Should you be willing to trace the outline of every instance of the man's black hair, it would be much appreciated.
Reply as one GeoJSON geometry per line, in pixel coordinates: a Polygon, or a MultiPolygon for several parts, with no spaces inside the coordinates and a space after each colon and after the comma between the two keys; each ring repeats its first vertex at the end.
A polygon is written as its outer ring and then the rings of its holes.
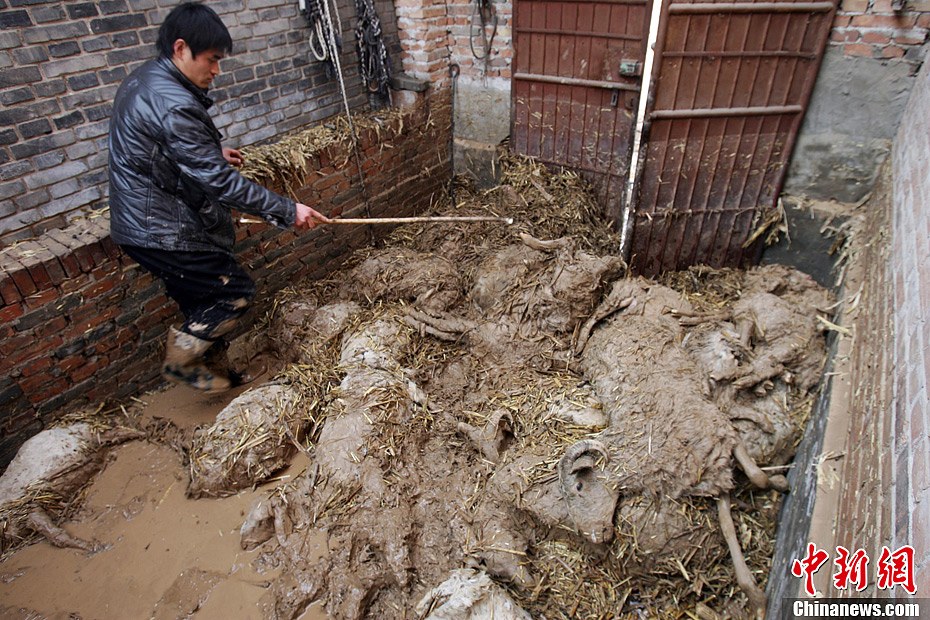
{"type": "Polygon", "coordinates": [[[217,14],[210,8],[202,4],[193,2],[186,2],[174,8],[168,15],[159,30],[156,45],[160,54],[168,58],[173,57],[173,45],[178,38],[184,40],[194,56],[209,50],[219,50],[225,54],[231,52],[232,44],[230,33],[217,14]]]}

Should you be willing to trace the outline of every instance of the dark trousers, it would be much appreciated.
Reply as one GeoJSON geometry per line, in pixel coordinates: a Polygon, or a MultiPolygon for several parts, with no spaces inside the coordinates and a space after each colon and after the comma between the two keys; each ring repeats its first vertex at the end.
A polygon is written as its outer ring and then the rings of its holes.
{"type": "Polygon", "coordinates": [[[216,340],[233,329],[239,319],[247,310],[256,293],[255,283],[231,255],[221,252],[192,252],[163,250],[130,246],[121,246],[122,250],[145,269],[164,282],[167,295],[178,304],[185,318],[181,330],[203,340],[216,340]]]}

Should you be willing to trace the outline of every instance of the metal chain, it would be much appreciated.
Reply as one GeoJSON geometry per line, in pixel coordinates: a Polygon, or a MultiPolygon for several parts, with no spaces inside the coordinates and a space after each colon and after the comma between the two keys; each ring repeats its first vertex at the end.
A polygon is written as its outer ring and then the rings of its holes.
{"type": "Polygon", "coordinates": [[[383,40],[380,20],[375,10],[372,0],[355,0],[358,21],[356,31],[361,76],[370,94],[378,94],[384,101],[390,98],[389,85],[391,65],[383,40]]]}

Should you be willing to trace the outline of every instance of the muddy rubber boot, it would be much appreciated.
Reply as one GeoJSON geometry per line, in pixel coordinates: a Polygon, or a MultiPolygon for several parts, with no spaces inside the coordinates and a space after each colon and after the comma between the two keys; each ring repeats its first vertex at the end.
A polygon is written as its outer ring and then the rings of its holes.
{"type": "Polygon", "coordinates": [[[207,367],[217,375],[228,377],[232,387],[238,387],[252,382],[266,370],[263,366],[256,370],[245,369],[239,370],[233,368],[229,359],[228,354],[229,343],[224,340],[216,340],[204,355],[204,360],[207,367]]]}
{"type": "Polygon", "coordinates": [[[210,393],[226,391],[232,386],[230,379],[207,368],[203,356],[214,342],[201,339],[171,327],[169,332],[165,358],[162,368],[162,375],[170,381],[186,385],[195,389],[210,393]]]}

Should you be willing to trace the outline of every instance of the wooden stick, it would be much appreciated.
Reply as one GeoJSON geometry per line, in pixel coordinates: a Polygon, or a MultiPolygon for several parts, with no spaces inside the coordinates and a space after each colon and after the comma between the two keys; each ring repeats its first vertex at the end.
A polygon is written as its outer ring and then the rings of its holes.
{"type": "MultiPolygon", "coordinates": [[[[355,218],[334,218],[329,222],[333,224],[352,225],[389,224],[402,224],[418,222],[460,223],[465,222],[499,222],[509,225],[515,223],[513,218],[493,216],[418,216],[414,217],[355,218]]],[[[238,222],[242,224],[265,223],[261,219],[243,216],[239,218],[238,222]]]]}
{"type": "Polygon", "coordinates": [[[492,221],[501,222],[507,224],[513,224],[513,218],[490,216],[418,216],[416,217],[396,217],[374,218],[335,218],[331,220],[332,224],[354,225],[365,224],[399,224],[419,222],[479,222],[492,221]]]}

